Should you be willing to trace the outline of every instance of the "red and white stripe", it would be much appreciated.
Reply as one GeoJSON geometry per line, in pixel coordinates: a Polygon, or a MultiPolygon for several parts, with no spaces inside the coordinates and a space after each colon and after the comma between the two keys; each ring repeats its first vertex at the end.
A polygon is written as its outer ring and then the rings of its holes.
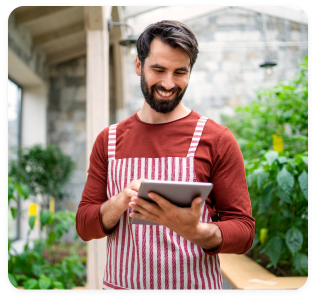
{"type": "Polygon", "coordinates": [[[117,124],[113,124],[115,125],[111,125],[109,129],[108,144],[108,159],[111,160],[115,159],[116,140],[116,130],[117,124]]]}
{"type": "Polygon", "coordinates": [[[207,119],[206,117],[200,117],[200,118],[196,126],[195,130],[188,152],[188,157],[194,157],[196,149],[199,143],[205,123],[206,123],[207,119]]]}
{"type": "MultiPolygon", "coordinates": [[[[107,260],[103,284],[103,289],[222,289],[222,279],[218,255],[210,256],[204,253],[203,249],[178,235],[167,227],[155,225],[131,225],[127,210],[121,217],[117,230],[108,238],[107,249],[107,260]]],[[[108,199],[122,190],[133,180],[142,177],[150,179],[174,181],[188,181],[193,182],[197,181],[194,168],[194,155],[200,139],[207,118],[201,117],[197,124],[187,157],[137,158],[115,159],[116,137],[116,130],[117,124],[111,126],[109,133],[109,146],[108,181],[108,199]]],[[[202,209],[201,222],[212,222],[209,212],[204,203],[202,209]]]]}

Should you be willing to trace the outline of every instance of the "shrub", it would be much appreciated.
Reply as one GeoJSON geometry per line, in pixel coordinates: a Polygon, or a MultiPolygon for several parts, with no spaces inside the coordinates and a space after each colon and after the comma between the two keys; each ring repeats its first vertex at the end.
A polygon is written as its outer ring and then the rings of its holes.
{"type": "Polygon", "coordinates": [[[253,215],[256,221],[255,236],[252,250],[257,259],[260,253],[265,255],[271,260],[266,268],[289,265],[293,276],[299,274],[307,276],[308,272],[307,264],[308,258],[308,60],[307,56],[299,66],[299,69],[294,79],[287,82],[279,82],[276,86],[269,88],[262,88],[258,90],[256,99],[249,105],[237,108],[235,117],[223,116],[224,123],[234,133],[244,156],[249,194],[252,203],[253,215]]]}

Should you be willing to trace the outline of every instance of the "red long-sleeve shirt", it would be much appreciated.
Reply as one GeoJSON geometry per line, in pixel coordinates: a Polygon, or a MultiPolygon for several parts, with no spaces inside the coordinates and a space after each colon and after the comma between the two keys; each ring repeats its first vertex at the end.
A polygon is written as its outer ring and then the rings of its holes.
{"type": "MultiPolygon", "coordinates": [[[[195,155],[195,170],[198,182],[212,182],[214,186],[210,195],[206,200],[214,223],[220,228],[222,235],[222,245],[216,252],[207,252],[212,255],[219,253],[235,253],[239,254],[247,252],[251,247],[254,236],[254,221],[246,181],[243,158],[236,140],[230,131],[225,127],[209,119],[206,123],[198,146],[195,155]],[[219,215],[218,219],[215,210],[219,215]]],[[[194,130],[200,115],[193,111],[189,115],[176,121],[160,124],[151,124],[142,122],[136,114],[118,124],[116,135],[116,159],[132,157],[186,157],[194,130]]],[[[108,126],[97,137],[91,153],[87,180],[82,195],[82,199],[78,207],[76,218],[76,228],[79,236],[85,241],[101,238],[107,235],[104,231],[101,219],[100,207],[107,198],[107,172],[108,126]]]]}

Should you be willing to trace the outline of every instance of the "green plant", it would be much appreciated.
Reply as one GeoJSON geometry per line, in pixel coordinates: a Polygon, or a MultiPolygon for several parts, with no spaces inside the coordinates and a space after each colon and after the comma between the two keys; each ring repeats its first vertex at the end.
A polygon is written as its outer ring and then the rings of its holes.
{"type": "MultiPolygon", "coordinates": [[[[29,228],[27,236],[27,240],[22,253],[18,254],[12,246],[12,241],[8,239],[8,276],[11,283],[14,287],[22,286],[26,289],[69,289],[76,286],[85,284],[84,277],[86,272],[84,264],[86,259],[77,255],[75,249],[83,246],[75,245],[75,248],[71,249],[71,254],[59,261],[54,260],[59,249],[55,246],[61,243],[61,237],[71,229],[75,227],[75,213],[67,210],[53,213],[48,210],[42,210],[40,214],[40,222],[41,230],[47,230],[47,238],[43,239],[34,240],[34,246],[32,250],[29,246],[29,237],[31,232],[34,228],[36,216],[29,216],[29,228]],[[44,254],[45,248],[49,254],[50,260],[45,259],[44,254]]],[[[27,185],[18,183],[9,178],[8,181],[8,195],[9,207],[18,203],[17,199],[18,195],[22,199],[27,199],[29,195],[29,189],[27,185]]],[[[11,213],[14,219],[17,217],[18,207],[11,207],[11,213]]],[[[76,232],[75,240],[78,236],[76,232]]]]}
{"type": "MultiPolygon", "coordinates": [[[[47,210],[42,210],[40,217],[42,227],[51,227],[46,239],[42,239],[34,240],[34,246],[32,250],[29,246],[29,241],[25,244],[23,253],[19,254],[11,247],[11,243],[9,240],[9,252],[8,269],[10,282],[14,286],[24,286],[25,289],[70,289],[75,286],[85,284],[84,277],[86,272],[84,264],[86,259],[77,255],[74,251],[70,256],[63,258],[60,262],[55,261],[55,256],[57,251],[53,246],[59,243],[61,238],[70,228],[75,226],[75,213],[68,211],[58,212],[54,214],[47,210]],[[44,258],[44,249],[47,249],[50,255],[50,261],[44,258]]],[[[32,215],[29,219],[30,232],[34,227],[35,218],[32,215]]]]}
{"type": "Polygon", "coordinates": [[[27,199],[29,196],[29,191],[30,193],[28,186],[25,184],[21,184],[14,182],[12,178],[8,177],[8,206],[10,209],[13,219],[15,219],[19,210],[19,206],[18,197],[21,199],[27,199]]]}
{"type": "Polygon", "coordinates": [[[308,253],[308,159],[307,152],[302,154],[298,154],[293,158],[279,155],[277,151],[267,151],[261,157],[246,164],[247,180],[250,197],[252,201],[252,207],[256,222],[255,237],[253,248],[256,254],[263,253],[268,256],[271,262],[268,267],[272,266],[276,268],[278,264],[292,266],[292,275],[296,274],[307,275],[308,271],[307,257],[308,253]]]}
{"type": "Polygon", "coordinates": [[[30,194],[36,196],[41,198],[40,203],[42,209],[46,209],[48,206],[47,199],[49,195],[53,196],[57,199],[61,199],[67,195],[64,185],[68,182],[75,167],[75,164],[70,157],[66,155],[55,145],[48,145],[45,149],[40,145],[36,145],[29,148],[21,148],[17,150],[18,159],[10,162],[9,165],[9,176],[11,177],[17,182],[27,185],[30,191],[30,194]]]}
{"type": "Polygon", "coordinates": [[[249,105],[237,108],[235,117],[223,116],[224,123],[235,135],[244,156],[249,194],[252,203],[253,215],[256,222],[255,237],[252,249],[255,259],[259,261],[259,253],[269,257],[270,262],[266,267],[282,268],[286,266],[290,267],[292,275],[307,275],[308,247],[308,119],[308,60],[307,56],[299,66],[299,69],[294,79],[287,82],[279,82],[276,86],[269,88],[262,88],[257,91],[257,99],[249,105]]]}
{"type": "Polygon", "coordinates": [[[254,158],[258,158],[259,151],[271,149],[273,142],[273,134],[276,134],[284,139],[284,147],[292,156],[298,153],[302,153],[307,150],[308,138],[307,140],[308,130],[308,57],[305,57],[299,67],[298,71],[294,79],[287,82],[279,82],[276,86],[268,88],[260,88],[257,92],[257,98],[250,104],[246,106],[241,106],[236,109],[236,113],[234,117],[222,115],[223,122],[232,132],[236,138],[246,161],[254,158]]]}

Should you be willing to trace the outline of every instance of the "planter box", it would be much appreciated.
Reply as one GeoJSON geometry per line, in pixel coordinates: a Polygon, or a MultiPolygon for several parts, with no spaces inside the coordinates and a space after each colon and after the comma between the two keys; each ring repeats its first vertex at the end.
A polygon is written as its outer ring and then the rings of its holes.
{"type": "Polygon", "coordinates": [[[220,264],[222,273],[225,278],[234,289],[254,290],[259,289],[275,290],[282,289],[297,289],[301,287],[306,283],[307,277],[278,277],[273,274],[257,263],[245,255],[229,254],[219,254],[220,260],[220,264]]]}

